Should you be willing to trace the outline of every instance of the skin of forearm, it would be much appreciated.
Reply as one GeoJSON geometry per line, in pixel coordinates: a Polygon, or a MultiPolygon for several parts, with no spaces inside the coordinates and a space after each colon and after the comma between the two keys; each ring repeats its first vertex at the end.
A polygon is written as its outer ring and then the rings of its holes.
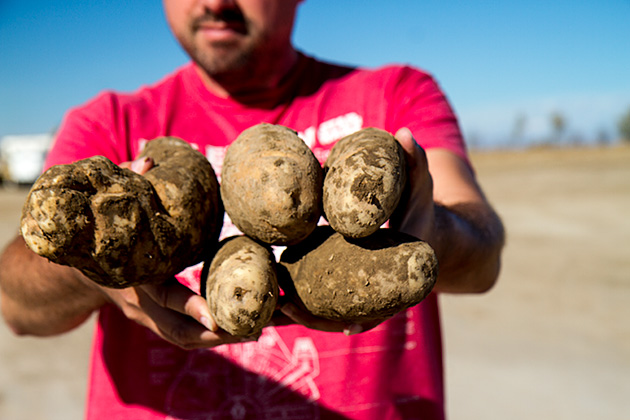
{"type": "Polygon", "coordinates": [[[500,257],[504,242],[504,229],[501,221],[494,211],[486,203],[467,203],[447,206],[435,204],[435,218],[433,238],[429,242],[434,247],[439,263],[439,273],[437,282],[434,290],[439,292],[456,293],[481,293],[490,289],[496,282],[500,269],[500,257]]]}
{"type": "Polygon", "coordinates": [[[55,264],[36,254],[27,248],[22,238],[18,236],[7,247],[0,258],[0,305],[5,321],[17,335],[49,336],[69,331],[84,322],[92,312],[107,302],[102,293],[76,269],[55,264]]]}

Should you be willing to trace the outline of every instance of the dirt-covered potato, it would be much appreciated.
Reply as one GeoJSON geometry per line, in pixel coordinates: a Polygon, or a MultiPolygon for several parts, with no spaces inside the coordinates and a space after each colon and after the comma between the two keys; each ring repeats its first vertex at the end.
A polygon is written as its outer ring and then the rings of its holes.
{"type": "Polygon", "coordinates": [[[97,156],[66,165],[54,166],[40,176],[29,193],[23,209],[21,224],[21,233],[27,245],[36,253],[54,262],[77,268],[97,283],[109,287],[120,288],[149,283],[161,283],[187,267],[200,261],[209,248],[216,243],[222,224],[223,212],[216,175],[207,159],[183,140],[171,137],[164,137],[149,141],[142,155],[153,158],[154,166],[143,176],[119,167],[104,157],[97,156]]]}
{"type": "Polygon", "coordinates": [[[275,266],[275,259],[270,249],[245,236],[235,236],[222,241],[220,248],[213,258],[208,268],[204,267],[204,275],[206,279],[206,297],[211,314],[219,327],[235,336],[257,336],[269,322],[276,307],[279,295],[279,290],[275,266]]]}
{"type": "Polygon", "coordinates": [[[314,229],[321,215],[321,200],[323,172],[321,166],[311,151],[295,132],[283,126],[267,124],[260,124],[243,131],[227,150],[222,170],[221,183],[221,194],[226,211],[235,225],[244,233],[251,237],[269,244],[280,245],[294,244],[306,238],[314,229]]]}
{"type": "Polygon", "coordinates": [[[386,319],[403,310],[419,303],[430,293],[436,281],[438,266],[433,249],[426,243],[406,234],[388,229],[381,229],[368,237],[359,239],[348,239],[326,227],[318,227],[314,234],[305,241],[293,247],[288,247],[282,255],[280,263],[288,271],[292,284],[282,277],[281,286],[287,295],[316,316],[331,320],[357,323],[386,319]]]}
{"type": "Polygon", "coordinates": [[[325,176],[323,186],[323,211],[330,225],[338,232],[347,237],[354,238],[366,237],[376,231],[390,218],[401,198],[406,183],[406,165],[403,149],[391,134],[375,128],[365,128],[338,141],[334,146],[324,165],[325,176]]]}

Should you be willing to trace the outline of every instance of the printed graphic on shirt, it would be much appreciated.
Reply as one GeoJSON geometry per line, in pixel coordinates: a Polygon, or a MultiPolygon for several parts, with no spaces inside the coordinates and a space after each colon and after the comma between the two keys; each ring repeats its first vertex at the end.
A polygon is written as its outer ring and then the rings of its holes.
{"type": "Polygon", "coordinates": [[[318,127],[310,127],[299,133],[298,134],[311,149],[315,144],[317,139],[321,145],[327,146],[345,136],[353,133],[361,129],[363,125],[363,120],[362,116],[353,112],[322,122],[318,127]]]}
{"type": "MultiPolygon", "coordinates": [[[[395,364],[402,351],[413,351],[419,346],[416,326],[409,311],[394,316],[389,322],[388,340],[355,347],[343,346],[320,351],[311,337],[297,337],[290,347],[274,327],[265,328],[258,342],[227,345],[212,349],[204,349],[187,352],[186,362],[168,387],[164,409],[168,420],[233,420],[268,419],[316,420],[324,416],[318,382],[329,383],[343,383],[348,379],[339,364],[340,360],[354,359],[355,366],[362,366],[369,370],[372,363],[395,364]]],[[[402,407],[421,403],[421,397],[416,395],[399,395],[393,399],[386,393],[373,400],[362,400],[361,395],[372,394],[376,385],[368,381],[352,382],[353,399],[340,401],[335,404],[339,413],[375,413],[392,403],[402,407]]],[[[164,365],[170,355],[161,353],[157,355],[152,352],[164,365]]],[[[383,325],[374,328],[371,333],[382,334],[384,329],[383,325]]],[[[337,397],[328,394],[328,399],[337,397]]]]}
{"type": "Polygon", "coordinates": [[[302,419],[320,419],[319,408],[316,402],[321,395],[313,379],[319,375],[319,362],[317,350],[311,338],[297,338],[290,351],[273,326],[265,329],[257,343],[245,343],[219,347],[213,350],[198,350],[190,352],[187,361],[168,391],[165,408],[170,420],[197,420],[302,419]]]}

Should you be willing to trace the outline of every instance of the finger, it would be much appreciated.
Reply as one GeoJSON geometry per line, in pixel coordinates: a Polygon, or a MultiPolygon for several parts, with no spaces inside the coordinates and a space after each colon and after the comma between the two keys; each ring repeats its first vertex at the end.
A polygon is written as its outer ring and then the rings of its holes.
{"type": "Polygon", "coordinates": [[[248,338],[235,337],[222,330],[211,331],[189,316],[161,306],[150,296],[143,290],[139,291],[140,303],[140,309],[144,315],[141,323],[146,326],[164,339],[184,349],[209,348],[224,344],[241,342],[252,340],[248,338]]]}
{"type": "Polygon", "coordinates": [[[123,162],[118,166],[129,169],[141,175],[143,175],[150,169],[154,166],[154,162],[152,158],[148,157],[143,157],[130,162],[123,162]]]}
{"type": "Polygon", "coordinates": [[[269,323],[267,324],[270,326],[278,326],[295,325],[296,323],[295,321],[287,316],[280,310],[276,310],[273,315],[269,323]]]}
{"type": "Polygon", "coordinates": [[[394,137],[402,147],[405,153],[408,165],[412,171],[421,162],[426,167],[426,156],[424,151],[415,140],[411,131],[408,128],[404,127],[397,131],[394,137]]]}
{"type": "Polygon", "coordinates": [[[360,333],[366,332],[378,326],[384,320],[374,320],[361,323],[357,323],[348,325],[343,329],[344,334],[349,336],[360,333]]]}
{"type": "Polygon", "coordinates": [[[174,280],[158,285],[145,285],[141,286],[142,290],[150,296],[159,306],[190,316],[209,330],[215,332],[219,330],[218,326],[211,315],[206,300],[178,282],[174,280]]]}
{"type": "MultiPolygon", "coordinates": [[[[380,319],[379,320],[375,320],[366,322],[359,324],[354,324],[359,326],[360,330],[355,329],[353,333],[356,333],[361,332],[361,333],[369,331],[380,325],[385,320],[380,319]]],[[[347,335],[352,335],[352,333],[351,333],[347,335]]]]}
{"type": "Polygon", "coordinates": [[[415,144],[414,146],[415,141],[411,132],[408,128],[404,127],[398,130],[394,136],[401,145],[407,154],[414,154],[415,144]]]}
{"type": "Polygon", "coordinates": [[[363,331],[363,327],[361,325],[357,324],[352,324],[350,325],[345,327],[343,331],[344,334],[348,336],[357,334],[362,332],[363,331]]]}
{"type": "Polygon", "coordinates": [[[272,325],[276,326],[296,324],[296,323],[312,329],[330,332],[342,332],[348,336],[368,331],[378,326],[384,320],[374,320],[361,323],[348,323],[323,319],[315,316],[301,309],[297,306],[291,303],[287,303],[280,309],[284,315],[273,316],[272,325]]]}
{"type": "Polygon", "coordinates": [[[281,307],[282,313],[295,322],[311,329],[329,332],[342,332],[349,327],[346,323],[324,319],[313,315],[299,308],[295,305],[291,303],[287,303],[281,307]]]}

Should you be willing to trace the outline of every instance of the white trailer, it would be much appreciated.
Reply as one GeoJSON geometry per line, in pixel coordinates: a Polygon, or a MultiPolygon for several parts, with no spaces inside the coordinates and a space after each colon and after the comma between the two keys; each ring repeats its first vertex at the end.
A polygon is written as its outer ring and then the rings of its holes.
{"type": "Polygon", "coordinates": [[[44,161],[53,140],[53,136],[49,134],[39,134],[35,135],[11,135],[3,136],[0,140],[0,172],[3,181],[18,184],[32,184],[38,177],[43,169],[44,161]]]}

